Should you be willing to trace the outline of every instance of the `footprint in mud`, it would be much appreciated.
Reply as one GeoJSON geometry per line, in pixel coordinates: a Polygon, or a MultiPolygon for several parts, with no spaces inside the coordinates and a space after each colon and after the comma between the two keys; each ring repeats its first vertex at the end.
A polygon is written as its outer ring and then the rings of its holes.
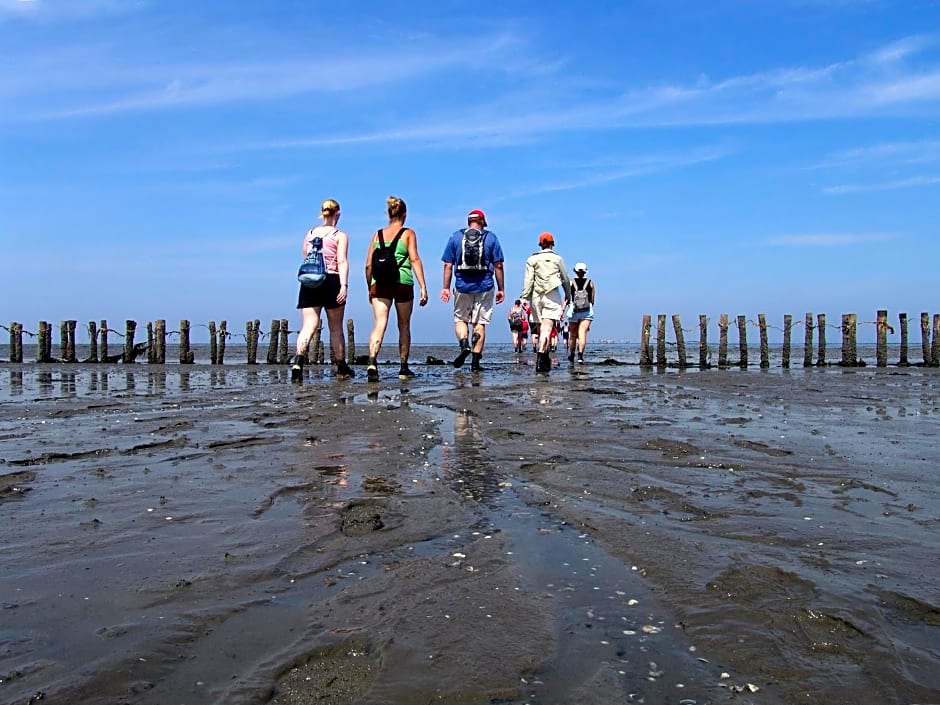
{"type": "Polygon", "coordinates": [[[372,503],[348,504],[341,512],[340,530],[344,535],[353,537],[362,536],[382,529],[385,525],[378,510],[378,506],[372,503]]]}

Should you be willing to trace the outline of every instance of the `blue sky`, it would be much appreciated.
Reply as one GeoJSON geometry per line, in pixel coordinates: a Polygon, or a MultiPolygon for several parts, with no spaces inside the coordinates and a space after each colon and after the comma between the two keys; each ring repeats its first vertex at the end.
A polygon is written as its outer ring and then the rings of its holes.
{"type": "MultiPolygon", "coordinates": [[[[0,321],[93,320],[226,320],[238,331],[247,319],[287,318],[298,328],[295,275],[300,242],[326,196],[339,200],[351,242],[352,284],[348,309],[363,340],[372,320],[361,272],[369,236],[384,220],[384,200],[390,193],[406,199],[428,275],[431,302],[413,316],[415,342],[451,341],[451,307],[439,302],[442,248],[470,208],[483,208],[504,247],[509,298],[521,290],[523,265],[543,230],[552,231],[566,263],[587,262],[599,292],[594,337],[637,341],[642,314],[679,313],[690,328],[701,314],[765,314],[778,326],[784,313],[826,312],[834,323],[846,311],[871,322],[878,307],[912,314],[937,310],[938,214],[940,210],[940,7],[939,0],[642,0],[559,2],[218,2],[107,0],[0,0],[0,249],[5,266],[0,321]]],[[[509,340],[502,306],[492,340],[509,340]]]]}

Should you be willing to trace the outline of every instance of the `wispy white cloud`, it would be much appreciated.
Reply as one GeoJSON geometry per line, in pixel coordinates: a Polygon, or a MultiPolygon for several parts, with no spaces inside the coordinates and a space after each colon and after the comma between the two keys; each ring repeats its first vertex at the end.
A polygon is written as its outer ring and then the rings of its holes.
{"type": "Polygon", "coordinates": [[[857,168],[861,166],[867,166],[881,168],[922,164],[940,161],[940,140],[927,139],[918,141],[890,142],[862,146],[833,153],[814,166],[814,168],[857,168]]]}
{"type": "Polygon", "coordinates": [[[822,189],[823,193],[831,195],[839,195],[894,190],[935,185],[940,183],[940,176],[916,176],[908,178],[877,183],[855,184],[844,184],[827,187],[822,189]]]}
{"type": "Polygon", "coordinates": [[[811,233],[807,234],[799,234],[785,235],[768,238],[763,242],[769,245],[807,247],[826,247],[849,246],[895,239],[896,235],[889,233],[811,233]]]}
{"type": "Polygon", "coordinates": [[[0,0],[0,21],[8,19],[49,22],[87,18],[103,15],[114,15],[131,13],[146,7],[148,3],[143,0],[0,0]]]}

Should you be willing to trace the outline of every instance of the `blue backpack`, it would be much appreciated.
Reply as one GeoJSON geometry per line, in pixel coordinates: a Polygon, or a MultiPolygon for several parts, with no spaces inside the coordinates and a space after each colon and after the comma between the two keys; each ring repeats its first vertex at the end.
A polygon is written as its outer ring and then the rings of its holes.
{"type": "Polygon", "coordinates": [[[326,279],[326,268],[322,252],[323,242],[321,237],[314,237],[311,243],[310,250],[300,266],[298,273],[298,280],[302,286],[309,288],[315,288],[320,286],[326,279]]]}

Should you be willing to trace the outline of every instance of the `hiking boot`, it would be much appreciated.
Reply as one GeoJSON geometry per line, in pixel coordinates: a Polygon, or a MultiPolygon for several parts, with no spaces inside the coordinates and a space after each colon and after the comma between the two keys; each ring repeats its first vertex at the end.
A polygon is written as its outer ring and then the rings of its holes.
{"type": "Polygon", "coordinates": [[[399,380],[405,381],[410,380],[416,378],[417,375],[409,368],[407,363],[402,363],[398,373],[399,380]]]}
{"type": "Polygon", "coordinates": [[[341,380],[345,380],[353,378],[355,374],[354,370],[348,366],[348,364],[344,361],[340,361],[337,365],[336,377],[341,380]]]}
{"type": "Polygon", "coordinates": [[[295,355],[290,359],[291,381],[294,382],[301,382],[303,378],[303,365],[304,361],[303,357],[299,355],[295,355]]]}
{"type": "Polygon", "coordinates": [[[471,353],[471,346],[468,340],[465,338],[460,340],[460,351],[452,363],[454,368],[461,368],[471,353]]]}
{"type": "Polygon", "coordinates": [[[578,359],[577,361],[579,365],[583,365],[584,363],[583,353],[579,353],[578,355],[578,359]]]}
{"type": "Polygon", "coordinates": [[[575,362],[575,354],[576,353],[572,352],[568,355],[568,359],[569,363],[573,365],[575,362]]]}
{"type": "Polygon", "coordinates": [[[367,368],[367,382],[374,383],[379,382],[379,375],[376,363],[370,363],[367,368]]]}
{"type": "Polygon", "coordinates": [[[551,359],[549,353],[538,353],[536,361],[536,373],[549,373],[551,370],[551,359]]]}

